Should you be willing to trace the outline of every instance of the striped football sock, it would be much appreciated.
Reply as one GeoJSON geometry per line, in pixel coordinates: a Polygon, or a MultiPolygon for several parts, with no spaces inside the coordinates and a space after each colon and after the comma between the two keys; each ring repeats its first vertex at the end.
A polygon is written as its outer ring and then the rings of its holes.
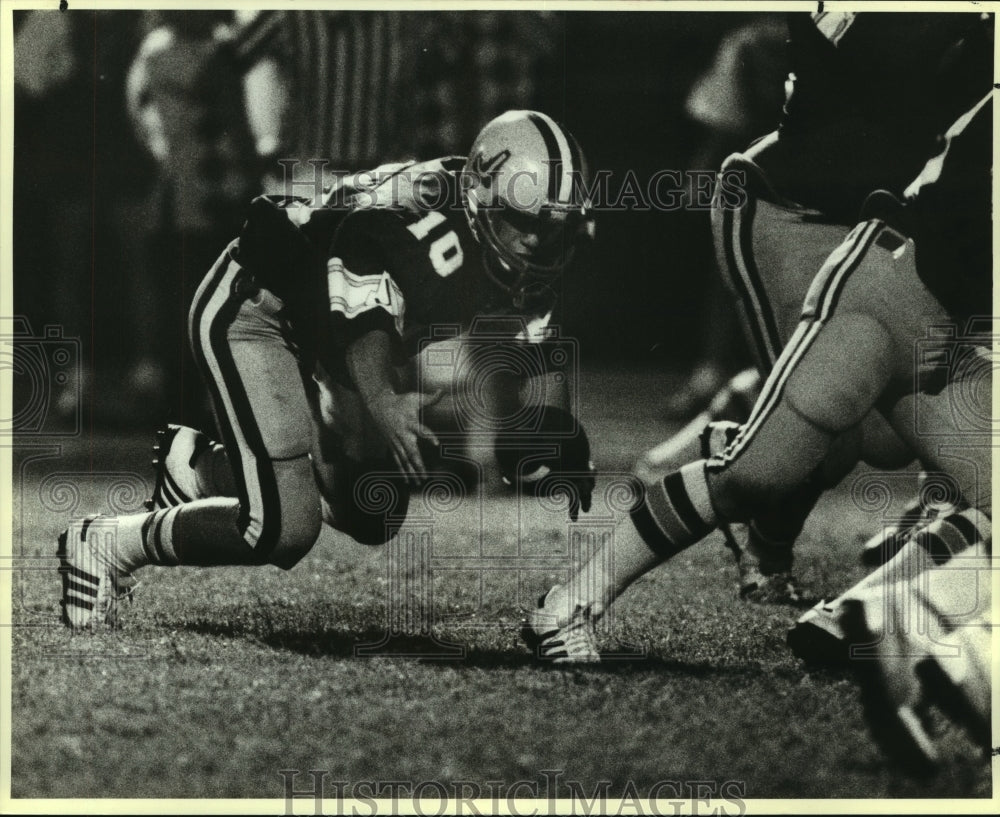
{"type": "Polygon", "coordinates": [[[171,530],[181,505],[147,513],[121,517],[113,520],[114,536],[109,538],[103,554],[104,559],[118,570],[127,574],[147,565],[176,565],[180,563],[172,543],[171,530]]]}
{"type": "Polygon", "coordinates": [[[991,544],[991,519],[975,508],[968,508],[932,521],[915,533],[893,558],[867,576],[832,603],[836,604],[846,598],[859,597],[868,590],[876,588],[889,588],[895,584],[909,582],[929,568],[946,564],[959,554],[978,555],[991,544]]]}
{"type": "Polygon", "coordinates": [[[700,460],[689,464],[646,487],[644,496],[631,513],[633,524],[648,548],[662,560],[669,558],[702,539],[717,526],[718,520],[712,505],[705,470],[705,460],[700,460]]]}

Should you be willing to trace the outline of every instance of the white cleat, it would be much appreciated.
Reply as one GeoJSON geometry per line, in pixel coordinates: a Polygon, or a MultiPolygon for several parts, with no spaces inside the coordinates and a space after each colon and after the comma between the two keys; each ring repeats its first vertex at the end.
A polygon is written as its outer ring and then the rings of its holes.
{"type": "Polygon", "coordinates": [[[189,502],[200,497],[193,462],[201,452],[212,446],[212,441],[202,433],[188,427],[170,424],[157,432],[157,441],[153,449],[154,458],[152,464],[155,470],[155,480],[153,494],[146,504],[148,510],[160,510],[189,502]]]}
{"type": "Polygon", "coordinates": [[[540,599],[538,607],[532,611],[522,624],[522,638],[538,659],[558,664],[599,663],[601,659],[597,644],[595,622],[590,606],[575,605],[572,613],[567,616],[546,609],[546,604],[557,585],[540,599]]]}
{"type": "Polygon", "coordinates": [[[62,577],[61,616],[62,623],[74,630],[93,630],[105,625],[112,627],[117,625],[118,602],[126,598],[131,599],[136,583],[132,576],[120,572],[108,563],[100,547],[106,537],[115,535],[114,530],[109,530],[107,524],[111,519],[95,515],[75,522],[58,537],[57,556],[60,562],[58,570],[62,577]]]}

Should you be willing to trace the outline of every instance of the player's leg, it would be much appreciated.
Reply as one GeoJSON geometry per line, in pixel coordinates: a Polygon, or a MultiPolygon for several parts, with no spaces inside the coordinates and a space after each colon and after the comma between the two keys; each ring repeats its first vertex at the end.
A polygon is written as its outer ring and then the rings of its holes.
{"type": "Polygon", "coordinates": [[[770,371],[801,318],[802,304],[817,272],[847,236],[851,226],[825,220],[819,213],[784,202],[776,195],[760,168],[753,163],[754,152],[766,146],[767,138],[744,154],[733,154],[722,164],[711,216],[717,267],[740,315],[748,344],[764,374],[770,371]]]}
{"type": "MultiPolygon", "coordinates": [[[[811,661],[836,662],[845,660],[847,645],[839,623],[843,602],[869,589],[886,586],[925,569],[929,553],[936,562],[945,561],[981,539],[982,520],[988,525],[991,495],[990,401],[992,368],[987,336],[964,332],[965,327],[954,327],[940,304],[923,285],[916,272],[914,244],[890,230],[880,236],[881,252],[891,252],[893,264],[872,265],[865,280],[877,297],[868,298],[864,306],[886,326],[893,350],[891,384],[878,404],[890,423],[892,434],[873,420],[865,430],[870,457],[876,437],[880,439],[880,456],[896,465],[913,451],[925,466],[925,489],[909,513],[914,527],[894,536],[899,552],[891,558],[880,557],[878,569],[834,601],[821,603],[804,615],[789,633],[789,643],[798,657],[811,661]],[[924,507],[924,494],[937,494],[937,508],[924,507]],[[972,505],[972,509],[957,513],[949,513],[972,505]],[[961,524],[966,517],[980,522],[961,524]]],[[[864,291],[850,288],[843,294],[846,308],[859,308],[864,291]]],[[[888,553],[892,542],[882,535],[875,537],[873,547],[888,553]]]]}
{"type": "Polygon", "coordinates": [[[878,234],[877,225],[864,224],[855,229],[821,269],[806,300],[803,319],[768,378],[748,421],[722,457],[695,461],[646,486],[631,515],[638,536],[616,537],[613,554],[600,551],[579,570],[587,581],[572,581],[551,591],[534,620],[535,633],[547,624],[559,625],[578,611],[595,618],[639,576],[700,540],[722,522],[747,521],[758,507],[768,507],[801,487],[826,457],[837,438],[860,423],[886,387],[891,371],[892,346],[886,328],[866,314],[835,310],[849,282],[861,263],[885,263],[885,258],[869,259],[867,254],[878,234]],[[572,597],[571,588],[586,588],[582,597],[572,597]]]}
{"type": "MultiPolygon", "coordinates": [[[[748,424],[722,457],[692,462],[644,487],[631,515],[637,535],[616,536],[610,553],[601,548],[569,583],[552,588],[531,623],[536,636],[571,627],[575,630],[595,619],[640,576],[690,546],[723,523],[746,521],[761,508],[780,508],[780,501],[805,490],[807,503],[813,501],[809,482],[839,436],[860,422],[887,383],[889,341],[882,326],[862,315],[844,314],[821,321],[807,320],[768,380],[748,424]],[[843,347],[857,343],[854,354],[846,354],[843,347]],[[828,377],[830,370],[838,371],[837,378],[828,377]]],[[[566,650],[564,633],[556,632],[541,644],[542,655],[576,661],[566,650]]]]}
{"type": "Polygon", "coordinates": [[[72,525],[60,542],[61,572],[76,576],[75,586],[64,585],[64,621],[74,627],[97,624],[100,611],[88,597],[92,594],[104,604],[134,571],[146,565],[248,565],[270,563],[287,568],[295,564],[317,540],[321,524],[319,502],[309,456],[312,439],[311,418],[299,366],[280,315],[282,303],[268,291],[255,288],[247,273],[226,253],[206,277],[191,309],[191,334],[196,356],[206,375],[237,488],[237,497],[202,499],[176,506],[112,520],[101,526],[115,535],[88,538],[94,523],[72,525]]]}
{"type": "MultiPolygon", "coordinates": [[[[749,346],[755,351],[761,373],[768,375],[799,322],[805,297],[816,273],[849,232],[847,226],[822,219],[820,214],[780,200],[759,168],[752,162],[756,152],[766,147],[767,138],[746,153],[730,156],[722,167],[712,213],[712,223],[718,267],[735,300],[749,346]]],[[[748,526],[724,526],[727,544],[737,556],[741,597],[758,602],[801,602],[801,596],[792,576],[794,544],[811,510],[829,481],[817,473],[798,492],[773,513],[762,506],[748,526]]],[[[748,413],[736,419],[744,423],[748,413]]]]}
{"type": "MultiPolygon", "coordinates": [[[[239,265],[233,262],[218,277],[214,289],[206,288],[194,302],[191,314],[191,334],[196,356],[208,382],[239,500],[240,514],[238,523],[242,540],[253,549],[249,563],[269,563],[291,568],[312,546],[319,534],[319,497],[313,477],[310,456],[313,430],[304,374],[285,315],[284,304],[268,290],[256,287],[239,265]]],[[[205,558],[224,556],[224,546],[208,546],[205,558]]]]}
{"type": "Polygon", "coordinates": [[[955,325],[917,276],[914,244],[888,231],[886,249],[893,253],[895,268],[877,267],[872,283],[882,295],[868,305],[889,328],[895,347],[893,385],[879,405],[897,434],[918,455],[929,471],[929,478],[949,487],[947,500],[971,508],[940,518],[918,532],[895,559],[847,593],[840,622],[855,653],[872,644],[873,650],[852,662],[863,686],[866,714],[875,736],[884,750],[923,774],[933,765],[938,751],[922,724],[921,711],[932,703],[966,727],[983,750],[989,748],[989,678],[992,608],[990,596],[992,572],[990,519],[992,472],[992,320],[955,325]]]}
{"type": "Polygon", "coordinates": [[[314,416],[313,469],[321,495],[322,519],[326,524],[348,535],[361,544],[378,545],[386,543],[399,529],[405,519],[409,504],[410,490],[404,475],[400,473],[383,438],[369,420],[358,393],[336,382],[318,366],[316,374],[316,388],[311,401],[314,416]]]}
{"type": "MultiPolygon", "coordinates": [[[[887,417],[899,434],[916,451],[932,478],[936,475],[954,487],[956,493],[970,505],[991,514],[992,492],[992,464],[994,440],[992,436],[989,399],[992,377],[991,370],[985,369],[972,378],[960,373],[935,393],[919,392],[904,395],[890,404],[886,410],[887,417]],[[986,396],[986,403],[977,407],[975,413],[955,410],[974,391],[986,396]]],[[[983,351],[984,359],[990,353],[983,351]]]]}

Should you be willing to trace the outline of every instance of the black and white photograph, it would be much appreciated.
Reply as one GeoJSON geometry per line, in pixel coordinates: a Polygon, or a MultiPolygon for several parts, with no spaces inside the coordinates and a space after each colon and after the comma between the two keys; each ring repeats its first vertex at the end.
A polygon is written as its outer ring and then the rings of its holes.
{"type": "Polygon", "coordinates": [[[0,813],[519,814],[997,813],[1000,743],[992,726],[996,645],[991,525],[997,345],[993,282],[995,3],[387,2],[0,0],[0,813]]]}

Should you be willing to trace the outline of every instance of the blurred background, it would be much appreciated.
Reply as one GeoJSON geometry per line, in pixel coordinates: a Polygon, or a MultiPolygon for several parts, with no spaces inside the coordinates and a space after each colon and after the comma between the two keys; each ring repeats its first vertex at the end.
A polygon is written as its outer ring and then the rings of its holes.
{"type": "MultiPolygon", "coordinates": [[[[466,153],[481,125],[504,109],[529,107],[547,111],[577,136],[593,169],[610,172],[611,201],[630,171],[642,187],[659,170],[716,170],[724,157],[775,127],[783,99],[785,25],[783,15],[720,13],[333,12],[116,11],[35,11],[15,13],[14,301],[21,333],[43,338],[46,325],[61,327],[63,338],[79,338],[80,376],[63,383],[47,412],[82,412],[85,423],[137,427],[179,420],[202,425],[206,404],[187,348],[185,322],[191,296],[211,263],[241,226],[245,206],[259,192],[280,192],[281,159],[326,160],[330,169],[361,170],[392,160],[466,153]]],[[[646,209],[633,196],[614,211],[599,213],[595,252],[564,285],[564,334],[579,339],[584,367],[662,371],[662,388],[647,396],[669,421],[695,411],[721,380],[748,363],[733,315],[718,287],[706,208],[646,209]]]]}

